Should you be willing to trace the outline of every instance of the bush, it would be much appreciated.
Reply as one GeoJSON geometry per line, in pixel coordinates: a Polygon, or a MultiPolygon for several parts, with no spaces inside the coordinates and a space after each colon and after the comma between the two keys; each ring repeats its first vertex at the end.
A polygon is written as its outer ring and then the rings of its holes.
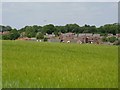
{"type": "Polygon", "coordinates": [[[39,31],[36,35],[36,39],[44,39],[44,35],[40,32],[39,31]]]}
{"type": "Polygon", "coordinates": [[[107,37],[103,37],[102,40],[104,42],[108,42],[108,38],[107,37]]]}
{"type": "Polygon", "coordinates": [[[112,43],[114,43],[117,39],[117,38],[113,36],[113,37],[108,38],[108,41],[112,43]]]}
{"type": "Polygon", "coordinates": [[[2,40],[2,35],[0,35],[0,40],[2,40]]]}
{"type": "Polygon", "coordinates": [[[45,37],[44,40],[44,42],[48,41],[48,38],[45,37]]]}
{"type": "Polygon", "coordinates": [[[105,33],[100,33],[100,36],[107,36],[109,34],[105,33]]]}
{"type": "Polygon", "coordinates": [[[10,40],[10,35],[2,35],[2,39],[5,40],[10,40]]]}
{"type": "Polygon", "coordinates": [[[114,45],[120,45],[120,39],[116,41],[115,40],[114,45]]]}

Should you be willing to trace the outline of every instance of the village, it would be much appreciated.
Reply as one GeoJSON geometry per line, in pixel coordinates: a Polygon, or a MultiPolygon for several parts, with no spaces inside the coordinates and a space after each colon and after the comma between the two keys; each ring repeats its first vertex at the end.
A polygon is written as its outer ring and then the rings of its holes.
{"type": "Polygon", "coordinates": [[[92,44],[97,44],[114,45],[120,45],[120,30],[118,28],[118,24],[116,23],[112,24],[107,24],[103,26],[99,27],[92,26],[88,25],[85,24],[84,26],[80,27],[79,25],[75,24],[68,24],[65,26],[55,26],[52,24],[46,25],[41,27],[41,26],[34,25],[32,26],[25,26],[25,27],[18,30],[16,29],[12,29],[12,27],[8,26],[1,26],[0,39],[5,40],[19,40],[28,41],[45,42],[51,42],[66,43],[70,43],[87,44],[85,43],[92,44]]]}
{"type": "MultiPolygon", "coordinates": [[[[108,42],[103,42],[103,40],[101,40],[105,37],[103,36],[102,36],[99,34],[85,33],[77,34],[69,32],[70,33],[63,33],[56,37],[54,33],[50,34],[45,33],[47,34],[43,36],[47,39],[44,41],[49,42],[54,42],[69,43],[74,43],[83,44],[87,43],[92,44],[100,44],[113,45],[117,43],[117,41],[113,42],[114,43],[108,42]]],[[[31,41],[44,42],[43,38],[42,40],[39,40],[35,38],[22,37],[22,34],[21,37],[20,37],[16,40],[22,40],[31,41]]],[[[108,33],[107,38],[114,37],[118,39],[120,39],[120,34],[112,35],[114,34],[109,34],[108,33]]]]}

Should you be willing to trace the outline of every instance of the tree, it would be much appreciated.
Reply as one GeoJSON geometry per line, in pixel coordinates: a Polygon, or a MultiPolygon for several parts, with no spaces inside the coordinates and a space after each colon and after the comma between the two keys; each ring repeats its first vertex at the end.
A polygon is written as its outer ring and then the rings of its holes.
{"type": "Polygon", "coordinates": [[[10,40],[14,40],[18,38],[20,35],[16,29],[12,29],[14,30],[11,30],[9,35],[8,35],[10,39],[10,40]]]}
{"type": "Polygon", "coordinates": [[[10,35],[2,35],[2,39],[5,40],[10,40],[10,35]]]}
{"type": "Polygon", "coordinates": [[[30,26],[26,26],[25,29],[25,35],[30,38],[33,37],[35,37],[37,32],[36,28],[35,30],[34,27],[30,26]]]}
{"type": "Polygon", "coordinates": [[[9,31],[11,31],[13,29],[9,26],[4,26],[0,25],[0,32],[9,31]]]}
{"type": "Polygon", "coordinates": [[[44,35],[40,32],[39,31],[36,35],[36,39],[44,39],[44,35]]]}
{"type": "Polygon", "coordinates": [[[59,33],[66,33],[67,31],[65,26],[55,26],[56,29],[55,30],[59,33]]]}
{"type": "Polygon", "coordinates": [[[105,35],[102,39],[103,42],[108,42],[108,40],[106,36],[105,35]]]}
{"type": "Polygon", "coordinates": [[[114,37],[110,37],[109,36],[108,41],[112,43],[116,41],[117,39],[117,38],[113,36],[114,37]]]}
{"type": "Polygon", "coordinates": [[[43,26],[42,31],[45,35],[45,33],[52,34],[55,30],[55,28],[53,24],[51,24],[43,26]]]}
{"type": "Polygon", "coordinates": [[[44,40],[44,42],[47,42],[48,40],[49,39],[45,37],[44,40]]]}
{"type": "Polygon", "coordinates": [[[0,35],[0,40],[2,40],[2,35],[0,35]]]}
{"type": "Polygon", "coordinates": [[[97,33],[97,29],[96,26],[92,26],[89,28],[89,32],[92,33],[97,33]]]}
{"type": "MultiPolygon", "coordinates": [[[[118,38],[117,43],[114,44],[116,45],[120,45],[120,38],[119,40],[118,38]]],[[[119,46],[119,48],[120,48],[120,47],[119,46]]]]}
{"type": "Polygon", "coordinates": [[[106,34],[110,33],[114,35],[116,35],[116,33],[119,33],[119,27],[117,26],[120,26],[116,23],[112,24],[106,24],[103,26],[101,26],[97,29],[99,29],[98,32],[101,33],[106,33],[106,34]]]}
{"type": "Polygon", "coordinates": [[[78,33],[80,28],[79,25],[75,24],[66,24],[66,26],[65,27],[67,32],[69,32],[78,33]]]}

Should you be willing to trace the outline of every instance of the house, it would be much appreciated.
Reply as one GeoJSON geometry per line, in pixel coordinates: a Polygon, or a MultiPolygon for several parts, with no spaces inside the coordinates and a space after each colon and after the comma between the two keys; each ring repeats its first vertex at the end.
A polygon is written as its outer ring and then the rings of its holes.
{"type": "Polygon", "coordinates": [[[64,33],[66,34],[61,34],[59,37],[59,39],[64,41],[65,42],[70,41],[74,41],[75,35],[74,33],[64,33]]]}
{"type": "Polygon", "coordinates": [[[49,37],[48,42],[60,42],[60,39],[58,38],[50,38],[49,37]]]}
{"type": "Polygon", "coordinates": [[[116,37],[120,38],[120,34],[116,34],[116,37]]]}
{"type": "Polygon", "coordinates": [[[94,34],[90,33],[87,33],[83,34],[79,34],[77,40],[77,41],[81,41],[83,43],[96,43],[100,42],[100,38],[101,40],[100,35],[101,34],[94,34]]]}
{"type": "Polygon", "coordinates": [[[5,32],[0,32],[0,35],[4,35],[9,34],[9,31],[3,31],[5,32]]]}
{"type": "Polygon", "coordinates": [[[43,36],[49,39],[52,38],[56,37],[55,36],[55,34],[51,33],[53,34],[49,34],[45,33],[47,34],[43,36]]]}
{"type": "Polygon", "coordinates": [[[113,34],[109,34],[106,36],[111,37],[113,36],[113,34]]]}
{"type": "Polygon", "coordinates": [[[25,37],[25,32],[21,32],[23,33],[20,33],[20,37],[25,37]]]}
{"type": "Polygon", "coordinates": [[[38,39],[34,38],[30,38],[31,41],[36,41],[38,39]]]}
{"type": "Polygon", "coordinates": [[[99,43],[101,38],[100,39],[100,34],[96,34],[88,33],[80,34],[68,33],[64,33],[66,34],[61,34],[59,38],[65,42],[70,41],[74,43],[99,43]]]}
{"type": "Polygon", "coordinates": [[[31,38],[25,37],[21,38],[16,39],[18,40],[31,40],[31,38]]]}

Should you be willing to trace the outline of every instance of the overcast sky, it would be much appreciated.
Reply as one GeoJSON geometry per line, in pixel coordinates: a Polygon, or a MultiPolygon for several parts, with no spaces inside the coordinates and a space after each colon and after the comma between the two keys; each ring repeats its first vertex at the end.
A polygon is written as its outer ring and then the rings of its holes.
{"type": "Polygon", "coordinates": [[[85,24],[100,26],[106,24],[110,23],[114,23],[118,22],[118,3],[116,2],[75,2],[77,3],[71,2],[43,2],[45,3],[39,2],[3,2],[2,5],[2,24],[5,25],[9,25],[15,28],[21,28],[27,25],[43,25],[50,24],[59,25],[63,25],[71,23],[76,23],[80,25],[81,26],[85,24]]]}

